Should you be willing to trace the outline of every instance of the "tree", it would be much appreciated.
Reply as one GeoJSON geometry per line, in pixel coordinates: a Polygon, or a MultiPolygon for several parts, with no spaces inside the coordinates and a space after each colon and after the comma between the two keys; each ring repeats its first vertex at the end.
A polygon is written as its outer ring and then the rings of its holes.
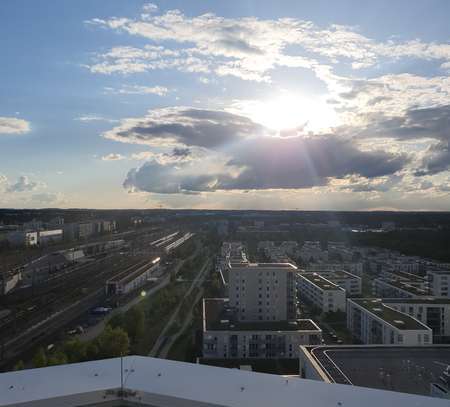
{"type": "Polygon", "coordinates": [[[99,349],[96,342],[92,341],[86,347],[86,359],[89,360],[96,360],[99,356],[99,349]]]}
{"type": "Polygon", "coordinates": [[[107,325],[103,332],[97,339],[97,344],[99,351],[99,356],[102,358],[107,358],[116,357],[128,354],[129,348],[129,338],[127,332],[122,329],[118,327],[113,329],[111,326],[107,325]]]}
{"type": "Polygon", "coordinates": [[[16,371],[23,370],[25,367],[24,362],[21,360],[19,360],[14,366],[14,370],[16,371]]]}
{"type": "Polygon", "coordinates": [[[87,352],[87,348],[86,344],[82,342],[77,338],[74,338],[69,340],[64,343],[64,352],[70,364],[71,363],[75,363],[80,362],[86,360],[87,352]]]}
{"type": "Polygon", "coordinates": [[[57,365],[66,364],[68,363],[68,359],[66,354],[62,351],[56,351],[55,353],[51,355],[48,359],[48,366],[53,366],[57,365]]]}
{"type": "Polygon", "coordinates": [[[34,356],[32,360],[33,366],[36,368],[44,367],[47,366],[47,358],[44,349],[41,347],[39,347],[39,348],[34,356]]]}
{"type": "Polygon", "coordinates": [[[145,316],[142,308],[138,306],[134,306],[126,312],[125,317],[125,329],[132,342],[136,342],[143,336],[145,327],[145,316]]]}
{"type": "Polygon", "coordinates": [[[119,327],[123,328],[125,324],[125,320],[124,315],[122,312],[119,312],[112,316],[108,322],[109,325],[113,328],[119,327]]]}

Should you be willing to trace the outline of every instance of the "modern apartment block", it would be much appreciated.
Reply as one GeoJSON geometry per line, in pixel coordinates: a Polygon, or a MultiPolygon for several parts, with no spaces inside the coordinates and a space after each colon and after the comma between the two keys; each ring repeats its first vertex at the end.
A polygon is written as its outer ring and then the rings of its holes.
{"type": "Polygon", "coordinates": [[[289,263],[231,263],[229,271],[229,295],[230,307],[235,308],[238,312],[238,318],[242,321],[279,321],[294,320],[296,317],[296,304],[295,275],[297,271],[297,267],[289,263]]]}
{"type": "Polygon", "coordinates": [[[432,329],[433,333],[433,342],[438,343],[450,343],[450,298],[421,297],[423,298],[393,299],[383,299],[382,302],[392,308],[398,311],[406,314],[420,321],[432,329]]]}
{"type": "Polygon", "coordinates": [[[428,270],[427,273],[428,282],[430,291],[433,296],[440,297],[445,297],[450,298],[450,292],[449,288],[450,278],[450,270],[428,270]]]}
{"type": "Polygon", "coordinates": [[[413,317],[398,311],[392,307],[384,304],[382,299],[377,298],[370,298],[366,299],[347,299],[347,327],[350,331],[356,340],[364,344],[374,344],[420,346],[429,345],[433,343],[433,333],[431,328],[413,317]]]}
{"type": "Polygon", "coordinates": [[[390,279],[378,278],[373,280],[372,292],[375,297],[390,298],[417,298],[429,295],[429,291],[427,289],[418,287],[415,284],[408,281],[404,281],[397,279],[390,279]]]}
{"type": "Polygon", "coordinates": [[[299,354],[299,346],[309,344],[321,344],[322,330],[311,320],[307,319],[292,321],[272,321],[256,322],[240,320],[238,310],[232,306],[228,299],[220,298],[218,299],[203,299],[203,357],[218,359],[237,358],[241,359],[252,358],[297,358],[299,354]]]}
{"type": "Polygon", "coordinates": [[[328,280],[332,282],[342,288],[345,289],[347,296],[361,296],[362,279],[359,277],[348,272],[341,270],[317,270],[313,272],[328,280]]]}
{"type": "Polygon", "coordinates": [[[322,312],[328,312],[345,311],[346,305],[346,293],[345,289],[341,287],[317,273],[298,273],[298,287],[300,298],[305,300],[322,310],[322,312]]]}

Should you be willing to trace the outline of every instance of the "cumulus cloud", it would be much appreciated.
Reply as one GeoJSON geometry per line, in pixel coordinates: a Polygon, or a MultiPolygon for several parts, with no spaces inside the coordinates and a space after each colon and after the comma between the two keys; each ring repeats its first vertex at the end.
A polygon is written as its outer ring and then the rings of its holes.
{"type": "Polygon", "coordinates": [[[369,178],[384,176],[399,171],[409,161],[405,155],[388,153],[381,151],[361,151],[350,142],[332,135],[320,136],[308,136],[294,133],[286,137],[275,136],[270,130],[241,116],[226,112],[195,109],[184,107],[151,111],[148,116],[140,119],[126,119],[124,123],[104,135],[108,138],[124,142],[161,146],[176,145],[171,153],[146,152],[133,158],[144,158],[150,160],[139,167],[130,171],[124,183],[126,189],[160,193],[196,193],[204,191],[230,190],[306,188],[327,184],[330,178],[338,178],[353,174],[369,178]],[[196,149],[198,156],[192,154],[192,148],[196,149]]]}
{"type": "Polygon", "coordinates": [[[27,120],[20,119],[13,117],[0,117],[0,135],[5,134],[9,134],[18,135],[26,133],[30,131],[30,124],[27,120]]]}
{"type": "Polygon", "coordinates": [[[115,17],[108,19],[91,19],[89,24],[123,32],[144,38],[160,45],[140,48],[118,47],[105,54],[99,54],[96,61],[88,67],[92,72],[109,74],[114,72],[129,73],[158,69],[172,68],[187,72],[208,72],[220,75],[233,75],[246,80],[263,81],[270,81],[269,71],[277,66],[306,67],[320,71],[319,59],[325,59],[327,64],[333,65],[347,62],[354,70],[373,66],[383,59],[397,60],[401,58],[415,58],[438,61],[445,70],[450,59],[450,45],[417,40],[380,42],[365,36],[353,27],[333,24],[327,27],[319,27],[311,22],[292,18],[268,19],[264,20],[253,17],[235,18],[224,18],[211,13],[190,17],[186,16],[178,10],[170,10],[161,14],[156,13],[157,9],[152,6],[138,18],[115,17]],[[288,50],[299,48],[302,55],[288,50]]]}
{"type": "Polygon", "coordinates": [[[8,185],[6,189],[7,192],[13,192],[11,193],[20,192],[26,192],[33,191],[40,187],[44,185],[42,182],[34,181],[30,180],[27,176],[20,176],[15,183],[8,185]]]}
{"type": "Polygon", "coordinates": [[[209,148],[215,148],[247,137],[267,134],[268,130],[262,126],[252,121],[246,117],[222,111],[215,110],[199,109],[191,107],[171,107],[148,111],[147,117],[126,119],[116,127],[102,134],[104,138],[126,143],[145,144],[156,146],[179,145],[193,146],[209,148]]]}
{"type": "Polygon", "coordinates": [[[112,153],[105,155],[101,157],[101,160],[104,161],[117,161],[126,159],[126,157],[120,154],[116,153],[112,153]]]}

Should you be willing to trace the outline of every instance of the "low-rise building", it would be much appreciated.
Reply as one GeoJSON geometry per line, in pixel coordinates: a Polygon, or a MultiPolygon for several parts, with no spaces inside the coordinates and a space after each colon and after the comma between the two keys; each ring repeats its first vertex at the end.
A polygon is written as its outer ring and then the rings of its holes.
{"type": "Polygon", "coordinates": [[[56,243],[62,241],[63,237],[63,230],[61,229],[55,229],[51,230],[43,230],[39,231],[39,245],[46,245],[56,243]]]}
{"type": "Polygon", "coordinates": [[[391,298],[416,298],[429,295],[429,291],[426,289],[418,287],[408,281],[404,281],[396,279],[391,279],[377,278],[373,280],[372,290],[374,297],[391,298]]]}
{"type": "Polygon", "coordinates": [[[366,344],[381,344],[419,346],[429,345],[433,343],[433,333],[431,328],[413,317],[398,311],[387,305],[379,298],[369,298],[365,299],[347,299],[347,327],[357,341],[366,344]]]}
{"type": "Polygon", "coordinates": [[[391,299],[383,299],[382,302],[392,308],[398,311],[406,314],[420,321],[432,329],[433,333],[433,343],[450,343],[450,298],[422,297],[421,298],[391,299]]]}
{"type": "Polygon", "coordinates": [[[346,290],[317,273],[298,273],[298,287],[300,298],[312,304],[318,308],[323,312],[328,312],[345,311],[346,305],[346,290]]]}
{"type": "Polygon", "coordinates": [[[241,359],[250,358],[299,358],[299,346],[303,344],[321,344],[322,331],[313,321],[308,319],[291,321],[271,321],[257,322],[240,320],[238,310],[230,305],[230,300],[223,298],[203,299],[203,358],[237,358],[241,359]]]}
{"type": "Polygon", "coordinates": [[[361,296],[362,279],[359,277],[343,270],[317,270],[313,272],[328,280],[332,282],[345,290],[347,296],[361,296]]]}
{"type": "Polygon", "coordinates": [[[14,231],[8,233],[6,237],[8,243],[12,246],[25,246],[30,247],[38,245],[39,239],[38,240],[39,235],[38,231],[14,231]]]}
{"type": "Polygon", "coordinates": [[[323,250],[319,241],[305,241],[299,252],[300,256],[304,262],[309,263],[307,262],[328,261],[328,252],[325,250],[323,250]]]}

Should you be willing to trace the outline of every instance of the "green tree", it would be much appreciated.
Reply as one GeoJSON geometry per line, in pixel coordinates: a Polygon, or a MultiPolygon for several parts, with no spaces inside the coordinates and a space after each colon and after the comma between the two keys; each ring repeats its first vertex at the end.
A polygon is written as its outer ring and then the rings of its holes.
{"type": "Polygon", "coordinates": [[[116,313],[109,319],[108,324],[113,328],[119,327],[123,328],[125,325],[125,318],[124,313],[120,312],[119,312],[117,313],[116,313]]]}
{"type": "Polygon", "coordinates": [[[129,336],[131,341],[134,342],[139,341],[142,337],[144,333],[145,325],[145,315],[141,307],[137,306],[134,306],[127,311],[125,315],[125,329],[129,336]]]}
{"type": "Polygon", "coordinates": [[[128,354],[129,348],[129,338],[127,332],[122,329],[118,327],[113,329],[111,326],[107,325],[102,334],[98,337],[97,341],[97,345],[99,350],[99,356],[102,358],[107,358],[116,357],[128,354]]]}
{"type": "Polygon", "coordinates": [[[67,357],[69,363],[73,363],[80,362],[86,360],[87,354],[87,348],[86,344],[82,342],[77,338],[74,338],[69,340],[64,343],[64,352],[67,357]]]}
{"type": "Polygon", "coordinates": [[[86,359],[89,360],[94,360],[98,359],[99,355],[99,349],[97,344],[95,341],[91,341],[86,347],[86,359]]]}
{"type": "Polygon", "coordinates": [[[44,349],[41,347],[39,347],[39,348],[34,356],[32,360],[33,366],[36,368],[44,367],[47,366],[47,358],[44,349]]]}
{"type": "Polygon", "coordinates": [[[23,370],[25,367],[24,362],[21,360],[19,360],[14,366],[14,370],[16,371],[23,370]]]}
{"type": "Polygon", "coordinates": [[[53,366],[57,365],[66,364],[68,363],[68,359],[66,354],[62,351],[57,351],[51,355],[48,359],[48,366],[53,366]]]}

